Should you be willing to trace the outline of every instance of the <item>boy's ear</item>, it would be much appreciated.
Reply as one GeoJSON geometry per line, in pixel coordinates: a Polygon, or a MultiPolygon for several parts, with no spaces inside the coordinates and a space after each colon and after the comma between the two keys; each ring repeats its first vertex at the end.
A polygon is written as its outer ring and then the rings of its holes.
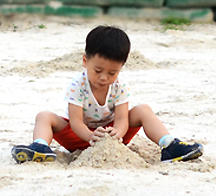
{"type": "Polygon", "coordinates": [[[87,58],[86,54],[83,54],[83,67],[86,68],[87,68],[87,64],[86,66],[87,62],[87,58]]]}

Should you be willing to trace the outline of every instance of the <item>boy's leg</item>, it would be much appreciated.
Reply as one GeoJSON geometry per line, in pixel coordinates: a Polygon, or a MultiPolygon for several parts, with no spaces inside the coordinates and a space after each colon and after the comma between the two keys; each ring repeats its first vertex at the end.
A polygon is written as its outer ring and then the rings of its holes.
{"type": "Polygon", "coordinates": [[[53,137],[53,133],[56,133],[60,131],[66,126],[68,125],[68,122],[63,119],[62,117],[55,114],[51,112],[45,111],[46,112],[42,112],[37,115],[35,121],[35,125],[33,133],[33,138],[34,142],[35,140],[40,138],[43,139],[49,144],[52,142],[53,137]]]}
{"type": "Polygon", "coordinates": [[[148,105],[143,104],[135,107],[130,110],[129,115],[129,126],[133,127],[142,126],[148,138],[157,144],[161,147],[162,151],[161,161],[166,162],[182,161],[181,160],[185,161],[197,158],[203,154],[203,148],[201,144],[195,143],[194,145],[190,145],[179,140],[175,138],[175,139],[170,135],[166,128],[156,115],[154,114],[152,110],[148,105]]]}
{"type": "Polygon", "coordinates": [[[152,110],[148,105],[143,104],[141,105],[136,106],[129,111],[129,126],[133,127],[142,126],[143,126],[143,128],[147,137],[152,141],[157,144],[158,144],[160,139],[164,136],[169,134],[168,130],[166,128],[156,115],[154,114],[152,110]]]}
{"type": "Polygon", "coordinates": [[[26,161],[35,161],[39,162],[48,161],[54,161],[56,158],[56,154],[52,151],[48,145],[49,144],[51,143],[53,136],[53,132],[57,132],[64,128],[68,123],[61,117],[56,115],[56,114],[49,112],[42,112],[37,115],[35,125],[33,137],[34,141],[31,145],[27,146],[23,145],[14,146],[11,152],[13,157],[16,161],[18,163],[22,163],[26,161]]]}

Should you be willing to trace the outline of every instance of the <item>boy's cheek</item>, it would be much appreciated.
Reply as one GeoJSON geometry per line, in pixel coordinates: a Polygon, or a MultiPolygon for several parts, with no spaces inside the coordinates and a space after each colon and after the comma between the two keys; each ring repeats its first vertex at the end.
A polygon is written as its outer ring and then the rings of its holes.
{"type": "Polygon", "coordinates": [[[114,83],[118,76],[119,75],[116,76],[112,78],[110,83],[112,83],[110,84],[114,83]]]}

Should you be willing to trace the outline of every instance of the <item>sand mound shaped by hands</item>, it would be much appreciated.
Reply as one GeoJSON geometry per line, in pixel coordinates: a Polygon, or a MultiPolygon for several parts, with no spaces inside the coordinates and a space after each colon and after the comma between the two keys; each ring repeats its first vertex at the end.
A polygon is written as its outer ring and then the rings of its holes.
{"type": "Polygon", "coordinates": [[[94,147],[90,147],[83,151],[79,157],[73,162],[69,165],[72,167],[89,167],[93,168],[110,169],[116,168],[120,169],[139,168],[147,168],[148,164],[136,153],[132,151],[122,143],[121,144],[116,140],[113,139],[109,134],[105,134],[105,136],[100,140],[102,141],[97,142],[94,147]]]}
{"type": "MultiPolygon", "coordinates": [[[[6,71],[8,73],[19,73],[19,75],[24,76],[46,77],[46,76],[57,71],[79,71],[83,70],[82,61],[82,57],[85,51],[81,50],[77,50],[73,52],[54,59],[50,61],[40,61],[36,63],[30,63],[24,66],[17,66],[11,69],[6,71]]],[[[129,54],[129,55],[128,59],[124,67],[124,69],[134,70],[141,69],[146,69],[157,68],[158,66],[154,63],[147,59],[138,51],[134,51],[129,54]]]]}

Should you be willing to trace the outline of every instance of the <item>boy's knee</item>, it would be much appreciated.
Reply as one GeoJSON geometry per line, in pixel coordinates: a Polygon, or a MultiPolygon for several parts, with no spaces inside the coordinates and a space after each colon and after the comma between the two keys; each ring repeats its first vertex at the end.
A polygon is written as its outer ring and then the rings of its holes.
{"type": "Polygon", "coordinates": [[[52,117],[52,113],[48,111],[43,111],[39,113],[38,113],[35,119],[35,121],[45,120],[46,119],[50,119],[52,117]]]}
{"type": "Polygon", "coordinates": [[[136,108],[140,110],[140,109],[147,112],[152,112],[152,111],[151,107],[147,104],[142,104],[135,106],[136,108]]]}

